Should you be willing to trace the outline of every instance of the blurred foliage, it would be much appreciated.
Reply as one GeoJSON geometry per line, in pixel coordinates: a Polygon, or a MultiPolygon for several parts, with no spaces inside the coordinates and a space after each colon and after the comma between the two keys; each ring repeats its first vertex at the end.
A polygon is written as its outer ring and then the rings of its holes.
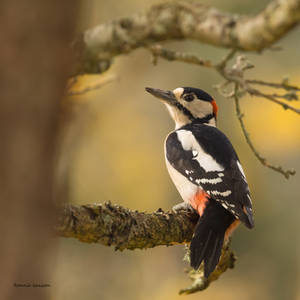
{"type": "MultiPolygon", "coordinates": [[[[299,189],[300,163],[299,159],[300,135],[300,118],[292,112],[287,111],[264,99],[246,97],[241,102],[247,128],[258,150],[272,162],[297,169],[298,173],[288,181],[278,174],[260,165],[246,144],[235,115],[232,101],[222,98],[211,86],[221,81],[214,72],[199,67],[176,62],[170,63],[159,59],[157,67],[150,64],[150,54],[145,50],[137,50],[133,54],[116,58],[112,67],[106,75],[115,74],[119,79],[84,95],[68,98],[69,106],[77,106],[77,112],[72,122],[80,122],[80,130],[74,135],[77,139],[74,158],[71,168],[70,189],[72,202],[79,204],[110,201],[135,209],[153,211],[160,207],[167,209],[181,200],[167,173],[164,160],[163,143],[166,136],[173,128],[173,123],[162,105],[143,91],[145,86],[166,89],[173,89],[180,86],[191,86],[203,88],[216,97],[219,107],[219,126],[231,140],[239,154],[248,178],[254,201],[256,227],[251,231],[241,227],[233,236],[233,248],[239,257],[234,270],[228,272],[203,293],[187,296],[191,299],[278,299],[300,299],[299,270],[300,261],[299,214],[300,208],[299,189]],[[85,117],[79,118],[82,113],[85,117]]],[[[61,239],[52,285],[53,299],[137,299],[141,300],[154,299],[179,299],[178,290],[188,285],[183,269],[186,265],[182,262],[183,246],[161,247],[144,251],[127,251],[120,253],[98,245],[82,244],[74,240],[61,239]]],[[[247,73],[249,77],[279,82],[285,75],[289,75],[292,84],[300,85],[299,61],[300,57],[300,27],[281,40],[282,51],[265,51],[262,55],[246,54],[256,67],[247,73]]],[[[157,0],[139,1],[133,0],[104,2],[95,0],[82,2],[82,21],[79,30],[122,16],[130,15],[162,1],[157,0]]],[[[207,0],[201,1],[227,11],[239,13],[257,13],[268,1],[207,0]]],[[[217,61],[228,51],[188,41],[167,44],[172,49],[197,53],[202,57],[217,61]]],[[[75,89],[98,81],[97,76],[89,76],[79,80],[75,89]]]]}

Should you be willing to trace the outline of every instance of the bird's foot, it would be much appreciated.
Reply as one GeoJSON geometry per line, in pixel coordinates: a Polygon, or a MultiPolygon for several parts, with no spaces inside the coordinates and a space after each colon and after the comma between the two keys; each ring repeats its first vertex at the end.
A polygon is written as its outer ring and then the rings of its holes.
{"type": "Polygon", "coordinates": [[[182,203],[176,204],[176,205],[172,207],[173,212],[178,213],[176,212],[183,211],[194,212],[194,211],[193,207],[189,204],[185,202],[180,202],[182,203]]]}

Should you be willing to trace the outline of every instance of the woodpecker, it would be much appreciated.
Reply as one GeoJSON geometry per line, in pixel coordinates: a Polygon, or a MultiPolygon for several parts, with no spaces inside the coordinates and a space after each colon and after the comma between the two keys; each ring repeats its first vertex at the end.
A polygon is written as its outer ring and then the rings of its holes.
{"type": "Polygon", "coordinates": [[[181,87],[170,92],[152,88],[146,88],[147,92],[160,99],[166,106],[175,123],[175,130],[168,134],[165,143],[165,155],[166,165],[170,176],[184,202],[174,207],[175,211],[185,208],[194,209],[200,216],[196,226],[190,246],[190,258],[191,266],[197,270],[204,261],[204,274],[206,278],[214,271],[219,261],[223,244],[241,222],[249,228],[254,228],[251,197],[249,189],[244,172],[238,157],[230,141],[216,126],[218,107],[215,100],[207,93],[200,89],[188,87],[181,87]]]}

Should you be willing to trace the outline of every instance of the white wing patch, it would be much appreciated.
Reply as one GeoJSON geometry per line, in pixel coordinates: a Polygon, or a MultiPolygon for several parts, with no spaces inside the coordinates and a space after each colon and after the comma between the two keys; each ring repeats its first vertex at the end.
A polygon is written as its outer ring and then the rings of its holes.
{"type": "Polygon", "coordinates": [[[249,194],[247,194],[247,196],[251,204],[252,204],[252,202],[251,198],[249,194]]]}
{"type": "MultiPolygon", "coordinates": [[[[240,163],[238,162],[240,161],[237,161],[237,165],[239,169],[239,171],[240,171],[245,182],[247,183],[246,177],[242,167],[240,163]]],[[[248,192],[247,195],[247,196],[251,204],[252,204],[252,201],[250,196],[248,192]]]]}
{"type": "Polygon", "coordinates": [[[215,191],[210,191],[211,194],[215,195],[219,195],[225,197],[229,196],[229,194],[230,196],[232,192],[229,190],[227,190],[223,192],[215,191]]]}
{"type": "Polygon", "coordinates": [[[188,171],[190,170],[185,170],[185,173],[188,175],[194,173],[194,171],[192,170],[188,171]]]}
{"type": "Polygon", "coordinates": [[[246,177],[242,167],[238,160],[237,161],[237,165],[239,169],[239,170],[241,173],[245,181],[247,182],[246,179],[246,177]]]}
{"type": "Polygon", "coordinates": [[[195,158],[198,154],[198,152],[194,150],[193,149],[192,153],[195,158]]]}
{"type": "Polygon", "coordinates": [[[224,208],[228,210],[237,218],[239,218],[239,214],[234,210],[235,205],[231,204],[224,200],[220,199],[216,199],[218,198],[214,199],[221,204],[224,208]]]}
{"type": "MultiPolygon", "coordinates": [[[[223,181],[219,176],[218,178],[208,179],[204,178],[202,179],[198,179],[199,183],[206,184],[204,183],[215,184],[222,182],[223,181]]],[[[197,180],[196,181],[198,184],[197,180]]]]}
{"type": "Polygon", "coordinates": [[[218,164],[214,158],[204,151],[195,138],[191,131],[185,130],[179,130],[177,131],[176,131],[178,139],[180,142],[184,150],[189,151],[197,151],[197,156],[193,158],[194,160],[198,161],[199,165],[207,172],[212,171],[217,171],[221,172],[225,169],[219,164],[218,164]]]}

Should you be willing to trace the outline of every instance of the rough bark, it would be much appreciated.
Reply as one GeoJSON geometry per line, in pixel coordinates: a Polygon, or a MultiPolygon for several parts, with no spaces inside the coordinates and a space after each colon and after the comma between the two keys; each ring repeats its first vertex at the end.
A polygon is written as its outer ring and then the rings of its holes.
{"type": "MultiPolygon", "coordinates": [[[[130,210],[117,205],[113,205],[109,203],[99,204],[77,206],[69,204],[65,204],[60,213],[55,230],[58,235],[62,237],[71,237],[87,243],[99,243],[106,246],[114,246],[116,250],[133,249],[145,249],[163,245],[168,246],[180,244],[186,244],[191,241],[195,226],[198,219],[198,215],[192,212],[182,211],[176,213],[170,212],[165,212],[160,209],[153,213],[147,213],[130,210]]],[[[190,287],[180,290],[179,294],[189,294],[206,289],[211,283],[216,280],[229,268],[233,268],[236,258],[229,245],[224,243],[219,263],[214,272],[207,278],[204,277],[203,265],[196,271],[192,269],[188,271],[188,275],[193,282],[190,287]]],[[[188,251],[185,259],[189,262],[189,256],[188,251]]]]}
{"type": "Polygon", "coordinates": [[[183,211],[178,213],[166,212],[159,210],[153,213],[147,213],[130,210],[117,205],[111,205],[109,202],[104,204],[93,204],[78,206],[66,204],[61,210],[56,229],[57,234],[62,237],[73,237],[83,242],[92,243],[99,243],[108,246],[114,246],[118,250],[142,248],[149,248],[161,245],[167,245],[182,244],[190,242],[192,237],[194,228],[198,218],[197,214],[187,212],[183,211]]]}
{"type": "Polygon", "coordinates": [[[276,42],[286,33],[299,23],[300,17],[300,0],[273,0],[263,11],[252,17],[232,15],[204,5],[198,2],[169,2],[151,7],[147,12],[116,20],[97,26],[86,31],[73,46],[77,53],[78,63],[73,73],[97,73],[105,71],[110,66],[112,58],[118,55],[128,53],[137,48],[149,46],[154,43],[172,40],[191,39],[220,47],[233,48],[248,51],[260,51],[276,42]]]}

